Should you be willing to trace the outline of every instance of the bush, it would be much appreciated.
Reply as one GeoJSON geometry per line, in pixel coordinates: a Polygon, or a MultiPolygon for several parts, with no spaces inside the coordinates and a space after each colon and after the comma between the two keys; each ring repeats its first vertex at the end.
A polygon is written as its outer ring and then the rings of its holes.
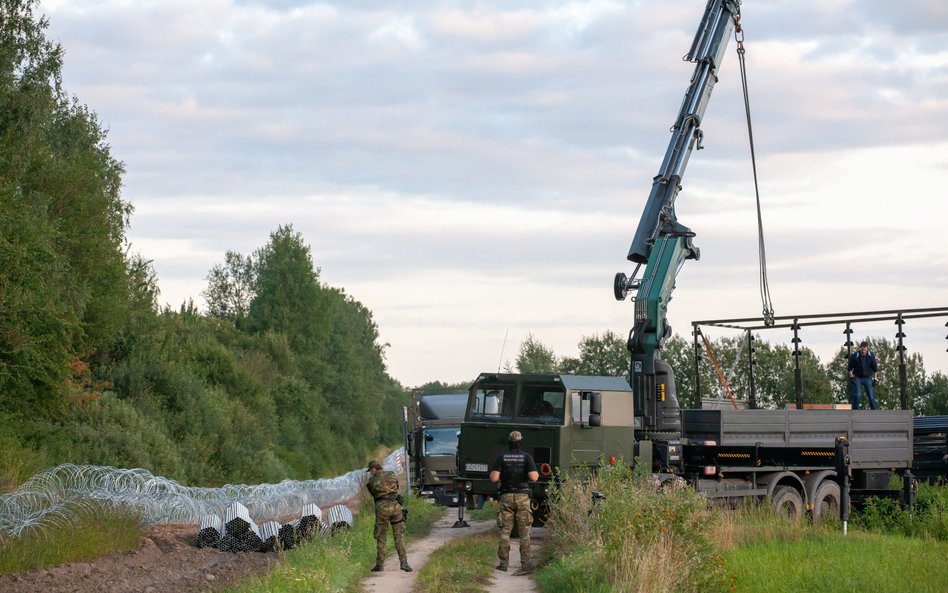
{"type": "Polygon", "coordinates": [[[730,578],[708,535],[713,524],[713,514],[708,508],[707,501],[682,482],[674,480],[661,484],[653,478],[633,475],[629,467],[608,465],[593,476],[574,476],[561,480],[551,499],[550,529],[552,546],[548,553],[563,556],[552,565],[551,573],[560,575],[557,586],[570,582],[582,585],[582,590],[596,590],[602,585],[594,575],[601,574],[610,587],[618,590],[679,593],[725,591],[730,587],[730,578]],[[593,502],[591,494],[595,489],[606,495],[605,501],[593,502]]]}
{"type": "Polygon", "coordinates": [[[895,500],[879,498],[869,498],[863,508],[852,514],[853,525],[869,531],[944,541],[948,541],[948,487],[923,483],[919,487],[914,509],[903,509],[895,500]]]}

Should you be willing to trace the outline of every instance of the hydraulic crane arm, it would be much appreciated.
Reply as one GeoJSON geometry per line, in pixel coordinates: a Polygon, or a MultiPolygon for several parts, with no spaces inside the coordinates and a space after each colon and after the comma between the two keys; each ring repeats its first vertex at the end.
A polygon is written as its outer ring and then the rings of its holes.
{"type": "Polygon", "coordinates": [[[660,431],[675,428],[677,413],[673,374],[657,353],[672,332],[665,316],[678,271],[686,259],[699,259],[700,251],[692,242],[695,233],[677,221],[675,202],[690,155],[695,148],[700,149],[703,135],[700,125],[717,77],[717,70],[740,15],[740,0],[709,0],[691,48],[683,59],[695,63],[695,69],[672,130],[672,136],[658,174],[653,180],[652,187],[627,257],[631,261],[646,266],[641,278],[634,273],[630,279],[621,273],[616,275],[614,289],[616,298],[623,301],[631,290],[637,290],[635,301],[635,322],[629,339],[632,385],[636,400],[636,414],[645,416],[642,428],[660,431]],[[663,414],[661,410],[673,406],[675,410],[663,414]]]}

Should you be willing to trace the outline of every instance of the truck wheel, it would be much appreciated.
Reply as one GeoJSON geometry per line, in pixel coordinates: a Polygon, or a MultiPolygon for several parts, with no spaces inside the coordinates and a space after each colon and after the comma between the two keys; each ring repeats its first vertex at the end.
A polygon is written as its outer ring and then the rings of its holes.
{"type": "Polygon", "coordinates": [[[804,502],[802,497],[796,489],[790,486],[779,486],[773,491],[772,502],[775,510],[778,514],[794,520],[801,518],[804,512],[804,502]]]}
{"type": "Polygon", "coordinates": [[[839,517],[840,507],[840,489],[838,484],[832,480],[828,479],[821,482],[815,493],[813,502],[812,519],[814,523],[824,519],[831,519],[834,517],[839,517]]]}

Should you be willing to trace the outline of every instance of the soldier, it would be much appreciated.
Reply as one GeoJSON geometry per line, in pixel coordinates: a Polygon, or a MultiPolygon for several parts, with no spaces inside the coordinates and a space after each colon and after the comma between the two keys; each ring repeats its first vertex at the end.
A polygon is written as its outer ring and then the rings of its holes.
{"type": "Polygon", "coordinates": [[[530,531],[533,521],[530,496],[531,488],[529,482],[537,482],[539,476],[535,462],[529,454],[519,449],[522,438],[520,431],[512,431],[508,436],[509,451],[497,456],[491,468],[490,478],[493,483],[500,483],[500,502],[497,519],[500,535],[497,570],[506,571],[508,567],[511,530],[515,525],[520,538],[521,569],[515,575],[529,574],[533,569],[531,560],[530,531]]]}
{"type": "Polygon", "coordinates": [[[404,544],[404,515],[402,505],[402,498],[399,494],[398,478],[392,471],[384,471],[380,462],[373,460],[368,464],[367,471],[373,475],[365,485],[375,502],[375,523],[374,536],[377,542],[377,554],[376,563],[371,570],[375,572],[383,570],[388,525],[391,524],[397,553],[399,557],[401,570],[408,572],[413,571],[407,561],[407,555],[404,544]]]}

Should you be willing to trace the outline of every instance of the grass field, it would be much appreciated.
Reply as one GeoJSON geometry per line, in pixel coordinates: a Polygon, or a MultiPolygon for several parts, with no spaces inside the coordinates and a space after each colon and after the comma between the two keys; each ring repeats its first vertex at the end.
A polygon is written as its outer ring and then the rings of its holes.
{"type": "Polygon", "coordinates": [[[136,548],[143,533],[143,528],[140,517],[136,513],[119,511],[99,505],[86,504],[69,509],[62,514],[70,520],[50,521],[42,529],[36,528],[25,532],[21,537],[0,536],[0,574],[9,574],[54,566],[67,562],[87,561],[111,552],[131,550],[136,548]]]}
{"type": "Polygon", "coordinates": [[[864,533],[851,533],[847,536],[837,533],[825,534],[792,542],[771,542],[739,548],[724,555],[725,565],[733,575],[736,593],[797,593],[810,591],[824,593],[942,593],[948,590],[948,543],[900,536],[864,533]]]}

